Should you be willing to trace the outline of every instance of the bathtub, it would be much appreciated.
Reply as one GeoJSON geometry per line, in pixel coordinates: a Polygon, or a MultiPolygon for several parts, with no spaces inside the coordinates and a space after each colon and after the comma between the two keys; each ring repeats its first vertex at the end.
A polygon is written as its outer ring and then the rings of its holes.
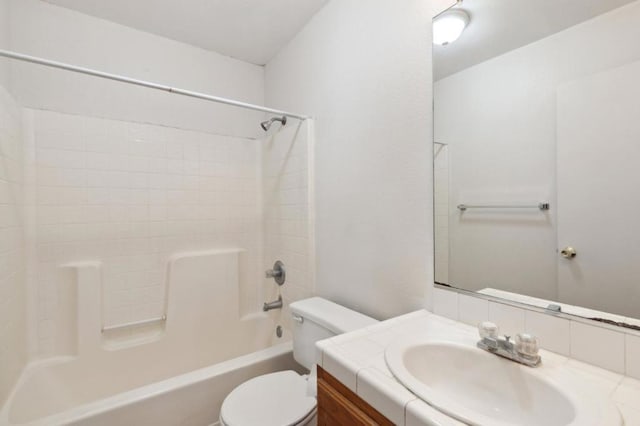
{"type": "Polygon", "coordinates": [[[193,425],[203,426],[217,423],[222,400],[236,386],[252,377],[270,372],[301,368],[293,361],[291,341],[287,332],[282,338],[275,335],[276,315],[259,313],[242,315],[238,306],[240,250],[226,250],[182,254],[169,260],[167,310],[166,320],[106,333],[101,321],[100,298],[101,275],[99,262],[80,263],[62,266],[74,269],[77,288],[77,349],[73,355],[46,359],[28,364],[0,413],[0,424],[5,425],[193,425]]]}

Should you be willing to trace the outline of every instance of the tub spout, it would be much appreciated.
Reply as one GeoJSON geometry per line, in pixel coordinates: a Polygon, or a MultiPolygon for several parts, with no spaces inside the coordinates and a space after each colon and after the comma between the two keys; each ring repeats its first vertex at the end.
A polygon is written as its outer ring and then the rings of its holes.
{"type": "Polygon", "coordinates": [[[275,309],[281,309],[283,305],[282,296],[279,296],[277,300],[272,302],[264,303],[263,307],[263,311],[267,312],[268,311],[275,309]]]}

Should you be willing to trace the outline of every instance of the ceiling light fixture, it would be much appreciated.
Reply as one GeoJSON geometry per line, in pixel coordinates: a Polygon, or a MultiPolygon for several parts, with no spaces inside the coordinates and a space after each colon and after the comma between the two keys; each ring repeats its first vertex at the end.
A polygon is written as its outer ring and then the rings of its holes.
{"type": "Polygon", "coordinates": [[[466,28],[469,22],[469,15],[464,11],[460,9],[451,9],[441,14],[434,19],[433,24],[433,43],[435,44],[444,46],[457,40],[466,28]]]}

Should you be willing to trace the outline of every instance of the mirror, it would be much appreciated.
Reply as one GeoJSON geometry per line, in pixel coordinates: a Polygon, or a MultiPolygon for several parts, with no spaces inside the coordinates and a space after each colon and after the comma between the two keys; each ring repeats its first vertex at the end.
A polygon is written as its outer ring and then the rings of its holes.
{"type": "MultiPolygon", "coordinates": [[[[434,25],[448,13],[463,11],[468,18],[467,27],[457,40],[434,46],[434,94],[435,276],[437,284],[629,326],[640,325],[640,210],[640,0],[464,0],[437,17],[434,25]]],[[[455,31],[453,23],[444,31],[455,31]]]]}

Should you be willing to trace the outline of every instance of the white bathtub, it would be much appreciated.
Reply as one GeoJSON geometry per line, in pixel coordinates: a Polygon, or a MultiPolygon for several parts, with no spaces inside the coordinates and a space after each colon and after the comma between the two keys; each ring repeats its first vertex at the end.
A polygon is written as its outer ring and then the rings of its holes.
{"type": "Polygon", "coordinates": [[[166,321],[144,326],[127,334],[102,332],[100,312],[100,263],[85,263],[65,266],[76,269],[78,291],[77,352],[72,356],[58,357],[32,363],[26,368],[0,413],[0,425],[143,425],[166,426],[183,425],[206,426],[217,422],[222,401],[233,388],[251,377],[274,371],[299,368],[293,360],[288,335],[280,339],[275,336],[275,315],[256,314],[240,316],[237,293],[238,251],[216,251],[184,254],[171,259],[169,272],[169,293],[166,321]]]}
{"type": "MultiPolygon", "coordinates": [[[[25,425],[34,426],[65,425],[69,424],[88,426],[138,425],[169,426],[204,426],[213,424],[218,421],[221,404],[228,393],[239,384],[258,375],[297,367],[291,356],[291,343],[287,342],[227,361],[100,399],[78,405],[61,412],[34,419],[38,411],[56,408],[46,400],[42,400],[40,395],[22,395],[27,400],[17,405],[10,399],[0,421],[7,425],[25,425]]],[[[65,388],[63,383],[47,383],[48,369],[56,362],[48,362],[49,365],[35,365],[22,377],[39,374],[49,388],[56,385],[65,388]]],[[[69,400],[72,405],[78,402],[69,400]]]]}

